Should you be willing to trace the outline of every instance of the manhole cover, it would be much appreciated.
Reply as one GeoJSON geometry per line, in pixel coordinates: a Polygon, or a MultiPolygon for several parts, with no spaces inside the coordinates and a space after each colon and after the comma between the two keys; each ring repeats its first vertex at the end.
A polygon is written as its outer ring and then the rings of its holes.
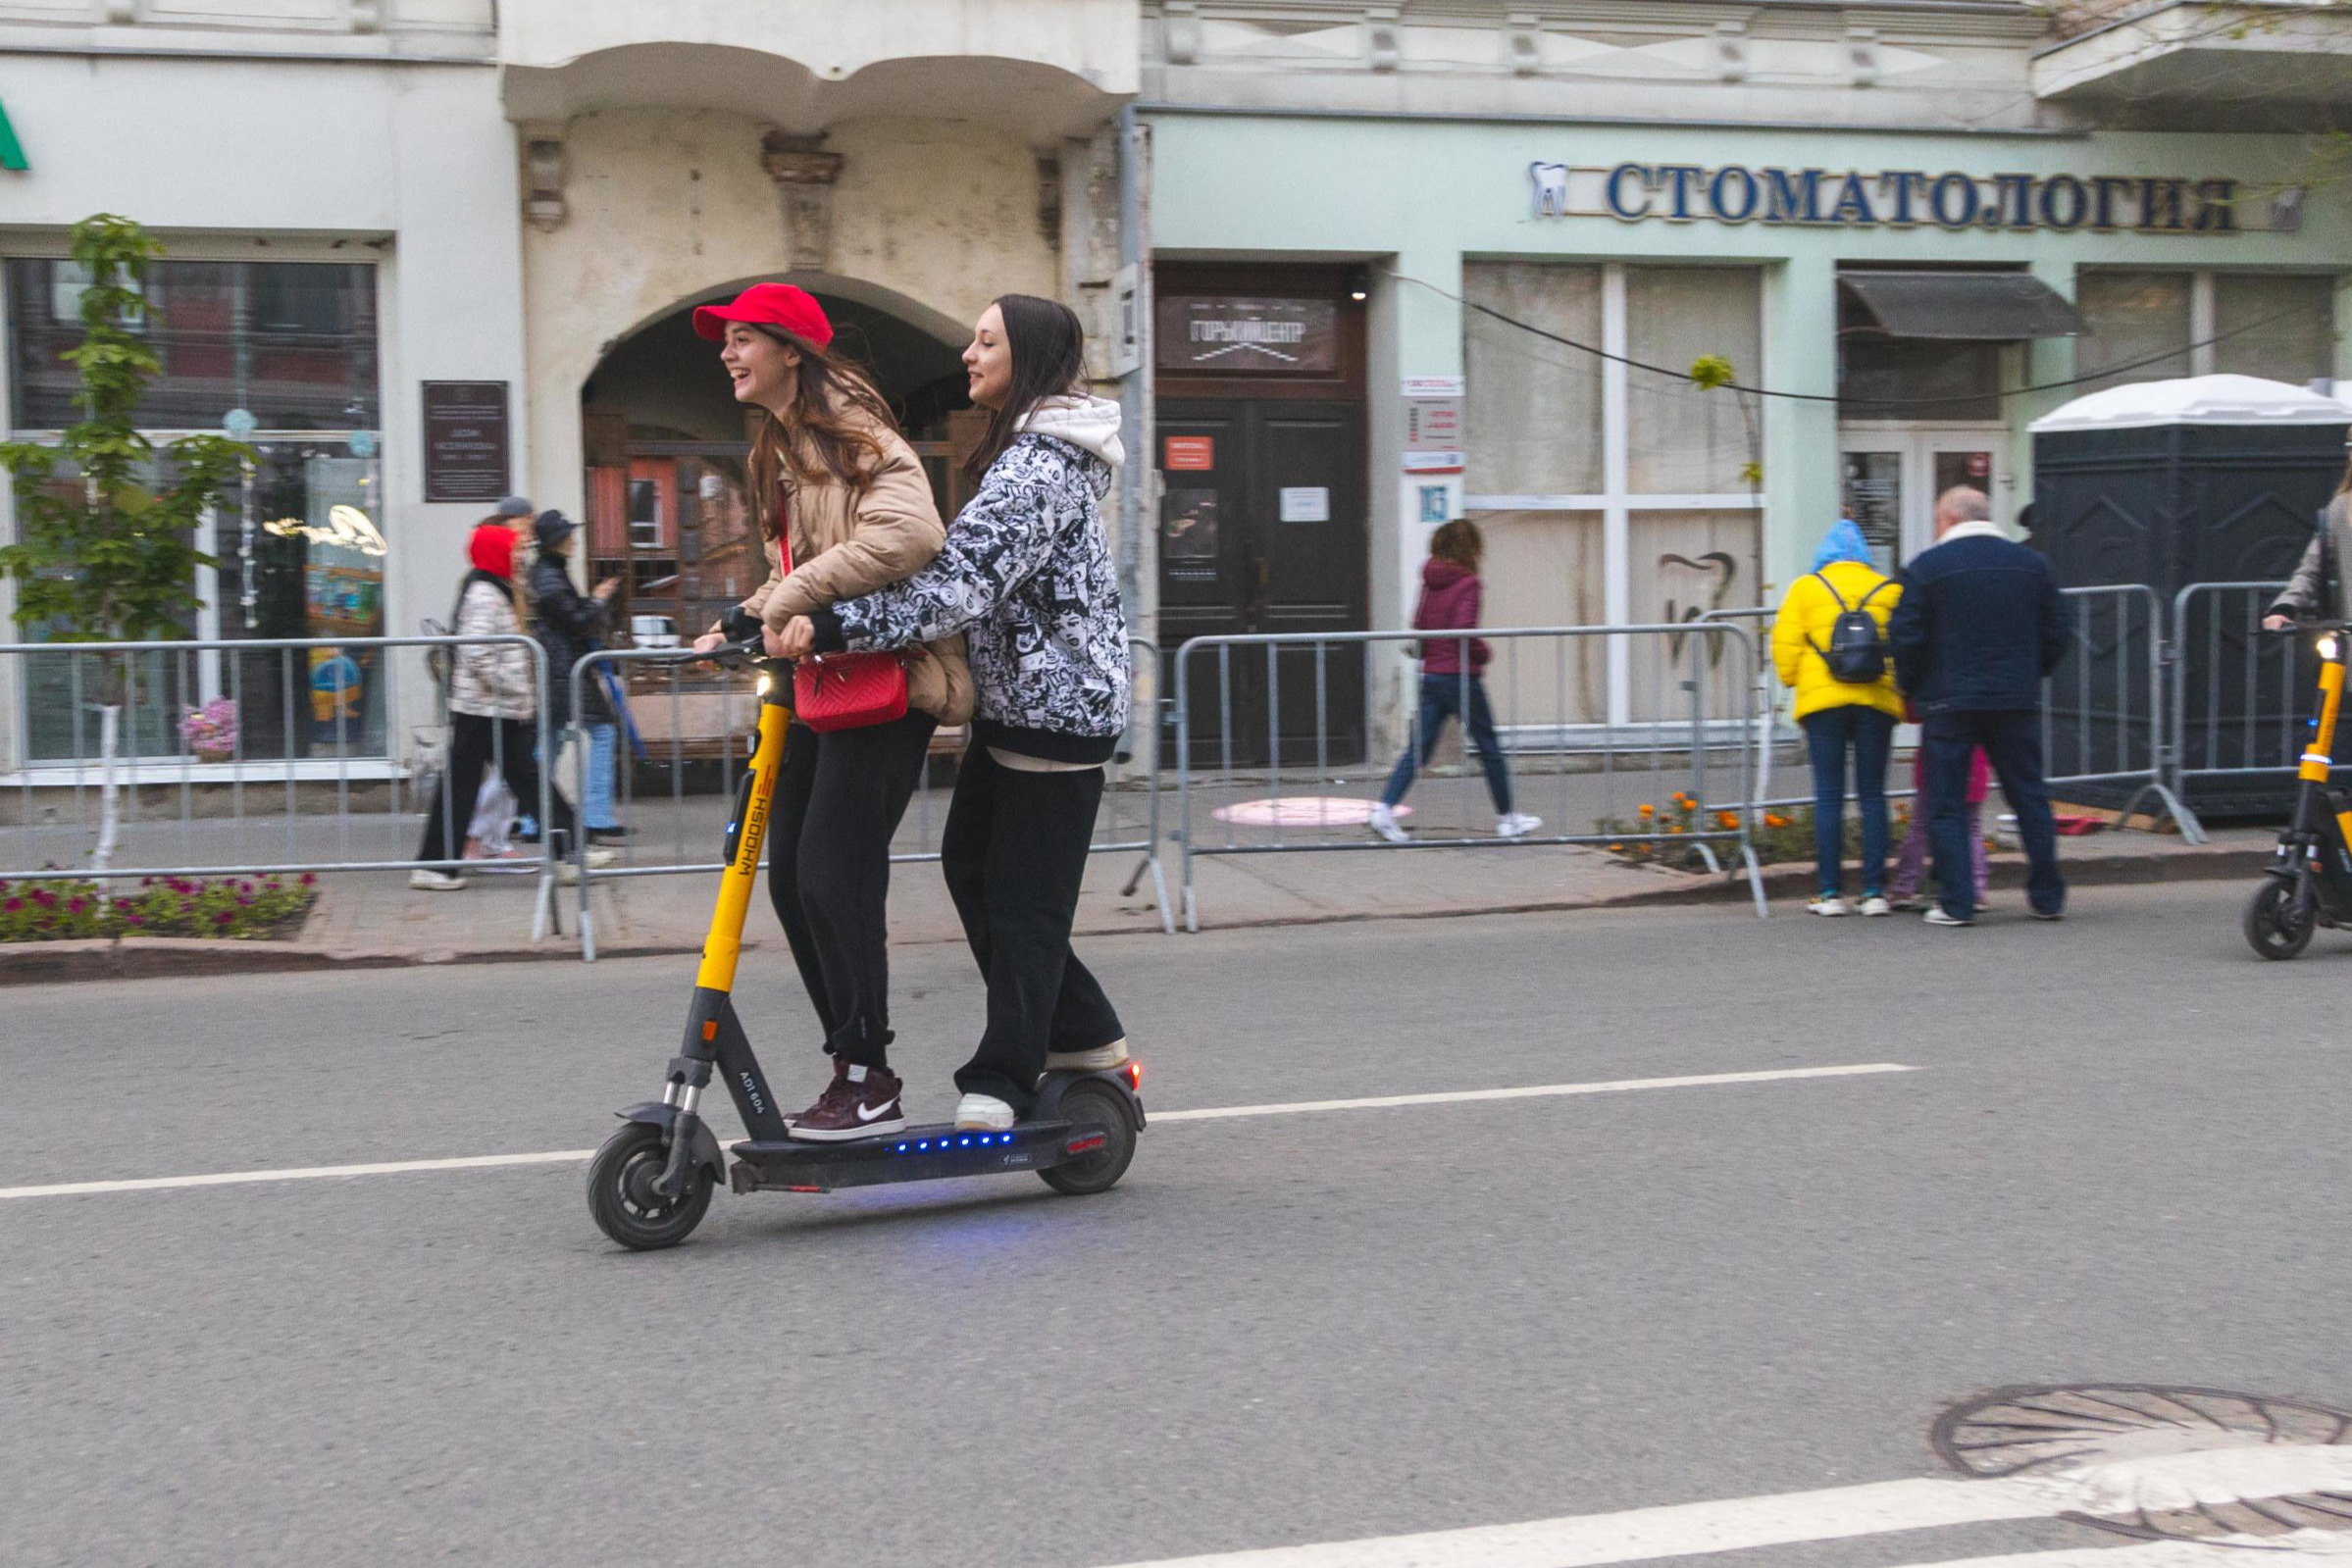
{"type": "MultiPolygon", "coordinates": [[[[1242,826],[1301,828],[1361,827],[1367,825],[1376,800],[1346,797],[1292,796],[1242,801],[1215,808],[1210,815],[1216,820],[1242,826]]],[[[1399,820],[1411,816],[1412,808],[1402,804],[1393,810],[1399,820]]]]}
{"type": "Polygon", "coordinates": [[[1956,1469],[1970,1476],[2045,1482],[2070,1501],[2068,1516],[2137,1538],[2258,1543],[2255,1539],[2303,1532],[2352,1532],[2352,1415],[2306,1400],[2185,1387],[2100,1385],[2004,1389],[1945,1413],[1930,1433],[1935,1449],[1956,1469]]]}

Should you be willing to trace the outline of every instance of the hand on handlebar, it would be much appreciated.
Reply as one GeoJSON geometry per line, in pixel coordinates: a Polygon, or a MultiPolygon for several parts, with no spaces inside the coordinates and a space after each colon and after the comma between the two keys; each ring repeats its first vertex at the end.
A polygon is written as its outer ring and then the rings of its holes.
{"type": "Polygon", "coordinates": [[[2292,617],[2281,614],[2272,614],[2265,617],[2262,623],[2263,631],[2276,632],[2292,630],[2296,624],[2292,617]]]}
{"type": "Polygon", "coordinates": [[[781,633],[771,630],[763,631],[763,644],[769,657],[795,660],[807,657],[815,652],[815,628],[808,617],[793,617],[781,633]]]}
{"type": "Polygon", "coordinates": [[[728,640],[725,633],[719,631],[711,631],[696,638],[692,645],[694,652],[702,654],[708,654],[724,646],[728,640]]]}

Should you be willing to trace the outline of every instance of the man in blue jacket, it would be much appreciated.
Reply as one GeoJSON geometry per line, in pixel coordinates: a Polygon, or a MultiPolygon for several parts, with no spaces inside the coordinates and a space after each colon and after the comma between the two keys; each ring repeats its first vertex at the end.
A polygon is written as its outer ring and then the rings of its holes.
{"type": "Polygon", "coordinates": [[[1965,485],[1946,491],[1936,503],[1937,542],[1905,567],[1903,594],[1888,625],[1898,683],[1921,716],[1930,835],[1941,903],[1924,916],[1928,924],[1957,928],[1974,923],[1966,800],[1971,753],[1982,747],[2015,815],[2029,862],[2028,900],[2035,919],[2062,919],[2067,889],[2057,862],[2055,825],[2043,774],[2040,730],[2043,681],[2063,658],[2072,637],[2070,612],[2045,557],[2011,540],[1991,519],[1987,495],[1965,485]]]}

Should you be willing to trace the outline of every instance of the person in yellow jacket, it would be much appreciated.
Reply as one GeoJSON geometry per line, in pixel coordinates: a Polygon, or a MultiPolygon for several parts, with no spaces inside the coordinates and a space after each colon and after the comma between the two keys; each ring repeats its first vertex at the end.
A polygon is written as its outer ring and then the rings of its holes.
{"type": "Polygon", "coordinates": [[[1875,569],[1866,541],[1856,524],[1842,519],[1825,535],[1815,556],[1813,571],[1790,585],[1773,625],[1772,651],[1779,678],[1794,693],[1793,714],[1807,736],[1815,784],[1817,897],[1807,906],[1815,915],[1843,916],[1851,911],[1843,896],[1844,791],[1849,752],[1862,827],[1861,914],[1879,917],[1892,913],[1882,890],[1890,838],[1885,781],[1894,729],[1903,712],[1885,630],[1903,586],[1875,569]]]}

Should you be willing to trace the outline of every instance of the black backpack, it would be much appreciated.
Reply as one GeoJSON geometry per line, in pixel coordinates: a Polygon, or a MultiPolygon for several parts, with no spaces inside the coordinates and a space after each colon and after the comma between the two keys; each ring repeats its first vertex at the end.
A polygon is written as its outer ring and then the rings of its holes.
{"type": "Polygon", "coordinates": [[[1871,598],[1890,584],[1892,580],[1881,581],[1857,604],[1849,607],[1834,585],[1820,571],[1814,574],[1822,582],[1840,607],[1826,650],[1807,639],[1823,660],[1832,679],[1843,683],[1871,684],[1884,679],[1889,662],[1887,646],[1878,623],[1866,609],[1871,598]]]}

